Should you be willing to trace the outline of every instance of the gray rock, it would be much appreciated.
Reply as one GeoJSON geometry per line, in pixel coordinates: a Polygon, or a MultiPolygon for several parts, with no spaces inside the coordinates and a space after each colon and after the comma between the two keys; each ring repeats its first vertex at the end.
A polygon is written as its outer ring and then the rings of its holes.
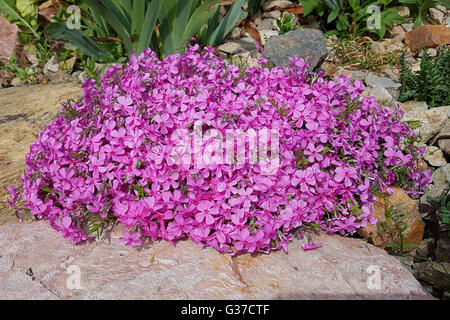
{"type": "Polygon", "coordinates": [[[397,9],[398,14],[402,17],[409,17],[410,15],[410,11],[408,7],[404,6],[397,6],[393,8],[397,9]]]}
{"type": "Polygon", "coordinates": [[[436,167],[440,167],[445,165],[448,163],[447,162],[442,151],[438,147],[434,146],[428,146],[423,158],[426,161],[432,166],[436,167]]]}
{"type": "Polygon", "coordinates": [[[439,198],[442,193],[446,188],[448,186],[444,185],[430,184],[425,187],[425,191],[423,195],[420,197],[419,206],[419,211],[423,219],[424,218],[434,212],[435,212],[437,208],[436,205],[426,199],[429,196],[433,198],[439,198]]]}
{"type": "Polygon", "coordinates": [[[435,137],[439,133],[449,117],[450,111],[450,106],[443,106],[429,109],[425,111],[416,111],[406,112],[403,116],[402,121],[421,120],[421,127],[415,130],[417,132],[421,135],[421,142],[427,143],[435,137]]]}
{"type": "Polygon", "coordinates": [[[281,12],[278,10],[273,10],[275,11],[264,12],[263,15],[264,18],[268,18],[279,19],[281,18],[281,12]]]}
{"type": "Polygon", "coordinates": [[[407,33],[408,32],[413,30],[413,22],[407,22],[409,23],[405,23],[401,25],[404,29],[407,33]]]}
{"type": "Polygon", "coordinates": [[[445,237],[438,240],[436,246],[436,255],[438,258],[444,256],[447,262],[450,262],[450,239],[449,237],[445,237]]]}
{"type": "Polygon", "coordinates": [[[269,11],[276,8],[279,9],[283,9],[294,5],[294,3],[290,1],[284,0],[269,0],[264,4],[263,8],[265,11],[269,11]]]}
{"type": "Polygon", "coordinates": [[[99,242],[74,245],[52,229],[47,221],[0,226],[0,278],[2,282],[0,289],[0,299],[192,299],[196,300],[215,299],[296,299],[433,299],[402,264],[386,252],[361,240],[337,235],[312,234],[312,241],[323,244],[320,248],[305,252],[300,245],[308,240],[296,239],[289,244],[289,254],[279,251],[268,254],[245,254],[234,257],[219,253],[211,248],[202,248],[188,240],[178,242],[176,247],[166,241],[146,242],[136,248],[126,247],[119,239],[122,230],[115,230],[99,242]],[[35,281],[30,278],[30,267],[35,281]]]}
{"type": "Polygon", "coordinates": [[[46,75],[50,73],[50,72],[55,73],[59,70],[59,66],[60,62],[58,56],[55,54],[48,60],[44,66],[43,71],[44,75],[46,75]]]}
{"type": "Polygon", "coordinates": [[[450,139],[441,139],[439,140],[438,141],[438,145],[439,147],[447,157],[450,157],[450,139]]]}
{"type": "Polygon", "coordinates": [[[434,171],[432,175],[433,181],[434,184],[440,186],[449,187],[450,185],[450,164],[447,164],[443,166],[434,171]]]}
{"type": "Polygon", "coordinates": [[[265,56],[273,63],[277,66],[289,66],[290,63],[288,58],[296,55],[300,58],[302,58],[307,61],[309,65],[308,70],[318,70],[322,62],[326,57],[328,53],[325,44],[325,39],[323,34],[321,31],[313,29],[302,29],[292,30],[280,36],[272,36],[265,45],[264,50],[265,56]]]}
{"type": "Polygon", "coordinates": [[[364,82],[364,81],[369,73],[367,70],[362,70],[364,69],[358,70],[352,70],[341,67],[338,67],[337,72],[337,73],[351,76],[352,80],[360,80],[358,81],[364,82]]]}
{"type": "Polygon", "coordinates": [[[419,257],[426,258],[432,255],[434,250],[434,242],[435,242],[433,238],[427,238],[426,240],[425,238],[417,248],[413,250],[413,253],[417,254],[419,257]]]}
{"type": "Polygon", "coordinates": [[[416,278],[426,282],[432,285],[436,288],[442,290],[450,290],[450,277],[447,270],[450,270],[450,263],[446,262],[439,263],[427,262],[422,262],[414,265],[413,273],[416,278]]]}
{"type": "Polygon", "coordinates": [[[21,79],[16,77],[17,78],[13,78],[11,81],[11,86],[15,87],[19,87],[23,85],[22,81],[21,79]]]}
{"type": "Polygon", "coordinates": [[[256,29],[260,32],[264,30],[275,30],[277,29],[276,20],[271,18],[267,18],[263,20],[262,21],[259,25],[257,25],[256,29]]]}
{"type": "Polygon", "coordinates": [[[373,87],[377,86],[382,87],[388,91],[394,99],[397,99],[399,94],[399,89],[401,86],[401,84],[393,81],[391,78],[383,76],[379,76],[374,74],[370,72],[365,79],[365,82],[368,87],[373,87]]]}
{"type": "Polygon", "coordinates": [[[442,24],[444,20],[445,15],[444,12],[441,11],[435,8],[430,8],[429,11],[430,15],[437,23],[442,24]]]}
{"type": "Polygon", "coordinates": [[[375,97],[375,98],[380,104],[384,106],[393,107],[393,102],[394,100],[391,94],[384,88],[380,86],[376,86],[374,87],[366,87],[363,93],[363,96],[368,96],[375,97]]]}
{"type": "Polygon", "coordinates": [[[230,41],[226,42],[218,47],[219,50],[225,53],[230,54],[235,54],[247,51],[256,50],[257,48],[254,43],[250,43],[241,39],[240,40],[230,41]]]}

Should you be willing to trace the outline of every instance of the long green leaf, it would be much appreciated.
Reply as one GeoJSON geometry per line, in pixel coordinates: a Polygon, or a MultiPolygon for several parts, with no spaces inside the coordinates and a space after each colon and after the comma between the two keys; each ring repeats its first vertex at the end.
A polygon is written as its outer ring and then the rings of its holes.
{"type": "Polygon", "coordinates": [[[214,8],[221,0],[205,0],[203,4],[196,8],[191,17],[189,21],[183,34],[183,39],[188,39],[196,35],[196,34],[201,28],[213,15],[215,11],[214,8]]]}
{"type": "Polygon", "coordinates": [[[117,33],[121,37],[123,42],[129,53],[133,50],[133,46],[130,38],[131,36],[130,32],[131,28],[131,25],[129,21],[127,21],[118,8],[114,3],[109,0],[85,0],[88,5],[95,11],[99,14],[103,16],[107,22],[117,33]]]}
{"type": "MultiPolygon", "coordinates": [[[[139,54],[146,48],[150,46],[152,39],[154,28],[159,17],[162,6],[164,0],[153,0],[148,6],[145,16],[141,34],[139,38],[139,41],[137,49],[137,54],[139,54]]],[[[158,48],[153,48],[154,52],[158,48]]]]}
{"type": "Polygon", "coordinates": [[[139,39],[144,21],[145,15],[145,0],[134,0],[133,4],[131,22],[132,26],[131,29],[131,34],[135,39],[133,42],[133,47],[136,49],[139,39]]]}
{"type": "Polygon", "coordinates": [[[65,23],[54,22],[48,25],[45,29],[44,33],[47,38],[51,39],[55,39],[66,40],[89,56],[94,58],[98,60],[102,56],[108,57],[108,55],[97,43],[88,37],[83,34],[80,30],[72,29],[68,29],[65,23]]]}
{"type": "Polygon", "coordinates": [[[176,8],[175,16],[173,20],[171,34],[172,38],[172,42],[175,46],[175,50],[180,46],[185,39],[182,38],[185,28],[188,22],[190,17],[193,0],[185,0],[183,1],[178,1],[176,8]]]}
{"type": "Polygon", "coordinates": [[[219,25],[208,39],[208,43],[212,45],[218,45],[228,34],[236,25],[238,21],[247,17],[247,13],[241,9],[243,5],[248,4],[248,0],[237,0],[231,7],[224,18],[219,25]]]}
{"type": "Polygon", "coordinates": [[[11,18],[16,19],[20,21],[33,33],[35,37],[39,39],[40,38],[38,34],[36,32],[31,26],[31,25],[26,22],[17,11],[15,11],[13,7],[9,3],[4,0],[0,0],[0,13],[4,14],[6,16],[13,17],[11,18]]]}

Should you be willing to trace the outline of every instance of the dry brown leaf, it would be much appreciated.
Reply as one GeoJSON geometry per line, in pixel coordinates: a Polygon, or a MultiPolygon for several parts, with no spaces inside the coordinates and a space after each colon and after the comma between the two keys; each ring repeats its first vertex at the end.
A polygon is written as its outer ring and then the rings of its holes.
{"type": "Polygon", "coordinates": [[[262,46],[262,42],[260,34],[256,27],[256,25],[252,22],[248,22],[247,20],[247,22],[241,30],[240,34],[241,36],[246,32],[248,33],[250,37],[254,39],[260,46],[262,46]]]}

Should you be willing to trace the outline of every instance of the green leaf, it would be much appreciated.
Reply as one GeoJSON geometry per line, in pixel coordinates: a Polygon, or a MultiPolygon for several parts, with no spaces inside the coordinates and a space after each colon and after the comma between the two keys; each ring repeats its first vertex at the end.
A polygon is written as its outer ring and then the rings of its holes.
{"type": "Polygon", "coordinates": [[[237,0],[231,7],[219,25],[208,39],[208,43],[212,45],[216,45],[220,44],[223,40],[232,30],[236,25],[238,21],[247,18],[247,13],[242,10],[242,6],[247,3],[247,0],[237,0]]]}
{"type": "Polygon", "coordinates": [[[349,0],[349,3],[354,12],[358,12],[360,8],[360,0],[349,0]]]}
{"type": "Polygon", "coordinates": [[[327,23],[329,23],[333,21],[338,17],[340,10],[340,8],[336,8],[338,9],[335,9],[329,14],[327,19],[327,23]]]}
{"type": "Polygon", "coordinates": [[[415,243],[404,243],[403,246],[404,249],[413,249],[418,247],[419,246],[415,243]]]}
{"type": "MultiPolygon", "coordinates": [[[[155,26],[160,15],[163,0],[153,0],[148,6],[144,19],[144,22],[142,27],[141,36],[140,34],[137,50],[137,54],[143,53],[141,52],[150,46],[155,26]]],[[[156,47],[152,49],[156,52],[156,47]]]]}
{"type": "Polygon", "coordinates": [[[38,40],[40,37],[27,21],[14,9],[12,5],[13,1],[0,0],[0,13],[14,21],[15,20],[17,20],[24,24],[34,35],[38,40]]]}
{"type": "MultiPolygon", "coordinates": [[[[139,40],[139,38],[144,21],[145,11],[145,0],[134,0],[133,3],[132,12],[131,25],[131,34],[135,36],[136,40],[132,42],[137,43],[139,40]]],[[[128,1],[127,1],[127,3],[132,3],[128,1]]],[[[136,44],[134,47],[136,48],[136,44]]]]}
{"type": "Polygon", "coordinates": [[[131,23],[126,18],[118,7],[110,0],[84,0],[90,7],[105,19],[112,29],[114,29],[121,38],[123,42],[129,53],[131,53],[133,49],[133,45],[131,41],[131,23]]]}
{"type": "Polygon", "coordinates": [[[390,243],[385,247],[400,249],[400,246],[396,243],[390,243]]]}
{"type": "Polygon", "coordinates": [[[88,37],[83,34],[80,30],[72,29],[67,28],[66,24],[58,22],[50,23],[45,29],[44,33],[47,38],[51,39],[55,39],[66,40],[85,53],[85,54],[98,60],[101,56],[107,57],[109,56],[97,43],[88,37]]]}
{"type": "Polygon", "coordinates": [[[196,35],[204,24],[214,15],[215,11],[220,9],[216,5],[222,0],[205,0],[200,6],[196,8],[191,16],[183,34],[182,39],[188,39],[196,35]]]}
{"type": "Polygon", "coordinates": [[[315,8],[319,6],[319,1],[317,0],[300,0],[300,1],[303,5],[304,6],[303,11],[303,15],[306,16],[310,14],[315,8]]]}

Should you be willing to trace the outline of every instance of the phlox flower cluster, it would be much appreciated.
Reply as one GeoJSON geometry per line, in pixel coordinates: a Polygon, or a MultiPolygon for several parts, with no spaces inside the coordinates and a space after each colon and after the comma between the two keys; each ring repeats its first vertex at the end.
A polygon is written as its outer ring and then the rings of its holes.
{"type": "Polygon", "coordinates": [[[302,59],[292,58],[290,67],[267,67],[263,58],[261,68],[242,68],[228,64],[215,55],[212,48],[205,48],[201,54],[195,44],[182,55],[171,55],[161,61],[149,48],[139,56],[132,55],[127,66],[111,66],[98,82],[88,79],[83,85],[84,94],[80,101],[64,104],[57,119],[41,132],[26,157],[27,170],[22,177],[24,204],[37,219],[47,219],[53,228],[75,243],[88,239],[107,224],[118,222],[127,227],[121,239],[127,246],[138,245],[145,239],[164,239],[175,244],[177,239],[189,238],[201,246],[210,246],[223,253],[266,252],[287,247],[288,242],[295,236],[301,236],[310,228],[346,235],[353,234],[357,228],[376,221],[371,215],[376,192],[388,192],[394,183],[400,183],[411,192],[420,192],[430,180],[429,172],[419,172],[416,166],[424,151],[413,146],[414,135],[405,123],[400,122],[401,111],[380,107],[373,97],[362,97],[363,84],[343,75],[329,82],[319,74],[309,74],[302,59]],[[178,128],[192,132],[195,121],[203,121],[203,130],[214,128],[225,134],[226,129],[257,130],[264,128],[276,129],[279,133],[279,167],[271,174],[265,174],[258,163],[231,164],[221,163],[200,166],[177,163],[171,156],[175,147],[170,135],[178,128]]]}

